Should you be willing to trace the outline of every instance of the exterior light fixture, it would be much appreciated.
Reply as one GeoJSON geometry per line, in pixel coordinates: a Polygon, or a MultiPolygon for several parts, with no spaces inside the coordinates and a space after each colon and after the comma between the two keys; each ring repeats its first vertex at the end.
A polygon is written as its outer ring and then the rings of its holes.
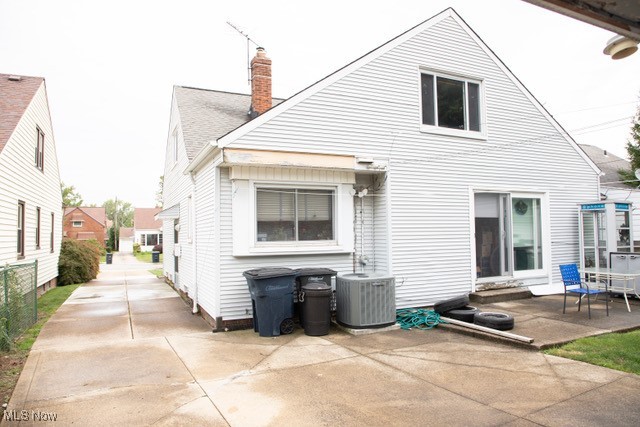
{"type": "Polygon", "coordinates": [[[624,58],[630,56],[638,50],[638,41],[629,38],[621,35],[617,35],[609,40],[603,52],[604,54],[609,55],[615,60],[624,58]]]}

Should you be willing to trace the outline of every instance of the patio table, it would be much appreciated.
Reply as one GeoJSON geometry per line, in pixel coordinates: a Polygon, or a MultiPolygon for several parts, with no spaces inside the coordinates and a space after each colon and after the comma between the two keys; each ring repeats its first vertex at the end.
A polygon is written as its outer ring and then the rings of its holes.
{"type": "Polygon", "coordinates": [[[580,271],[587,276],[590,282],[595,282],[596,286],[601,287],[600,283],[604,283],[605,290],[609,292],[618,292],[623,293],[628,312],[631,312],[627,296],[627,293],[632,293],[640,298],[637,281],[640,277],[640,272],[623,272],[615,271],[609,268],[584,268],[580,271]]]}

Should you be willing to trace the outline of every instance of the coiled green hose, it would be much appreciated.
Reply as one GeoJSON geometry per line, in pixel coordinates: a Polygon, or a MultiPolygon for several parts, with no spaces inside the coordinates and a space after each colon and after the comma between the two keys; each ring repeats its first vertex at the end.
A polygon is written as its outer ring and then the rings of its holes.
{"type": "Polygon", "coordinates": [[[407,330],[413,328],[426,330],[431,329],[441,323],[448,323],[441,319],[439,314],[432,310],[410,308],[405,309],[400,309],[396,311],[396,320],[402,329],[407,330]]]}

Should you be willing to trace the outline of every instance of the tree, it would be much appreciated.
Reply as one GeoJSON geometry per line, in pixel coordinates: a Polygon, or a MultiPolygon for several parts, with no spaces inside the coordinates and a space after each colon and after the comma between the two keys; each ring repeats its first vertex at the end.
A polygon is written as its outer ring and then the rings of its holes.
{"type": "Polygon", "coordinates": [[[107,218],[113,222],[118,228],[123,227],[133,227],[133,220],[134,210],[131,203],[120,200],[109,199],[102,204],[105,209],[107,218]],[[117,225],[116,222],[116,212],[117,214],[117,225]]]}
{"type": "Polygon", "coordinates": [[[158,185],[158,189],[156,193],[156,207],[163,207],[163,194],[164,176],[160,176],[159,182],[158,185]]]}
{"type": "Polygon", "coordinates": [[[83,202],[83,198],[77,191],[74,186],[68,186],[61,182],[61,189],[63,202],[63,206],[68,207],[75,207],[82,206],[83,202]]]}
{"type": "Polygon", "coordinates": [[[625,184],[631,187],[637,188],[639,185],[638,179],[635,174],[636,170],[640,169],[640,106],[638,106],[631,129],[631,140],[628,141],[626,145],[627,152],[630,160],[630,169],[626,170],[622,169],[618,171],[619,176],[621,180],[625,181],[625,184]]]}

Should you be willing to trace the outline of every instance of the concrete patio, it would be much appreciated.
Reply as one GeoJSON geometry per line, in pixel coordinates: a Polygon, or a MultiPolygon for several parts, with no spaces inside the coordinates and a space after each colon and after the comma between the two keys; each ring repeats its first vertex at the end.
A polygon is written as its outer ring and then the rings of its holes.
{"type": "MultiPolygon", "coordinates": [[[[99,278],[79,288],[44,327],[31,352],[11,400],[8,410],[25,411],[31,418],[19,425],[42,424],[33,419],[36,414],[56,414],[56,425],[222,425],[243,426],[268,425],[502,425],[523,426],[638,425],[640,421],[640,377],[540,353],[536,350],[459,333],[450,326],[428,330],[395,331],[359,336],[349,335],[335,328],[325,337],[308,337],[299,328],[291,335],[263,339],[251,330],[215,334],[199,316],[195,316],[170,287],[145,271],[154,265],[133,263],[126,268],[115,259],[113,266],[104,266],[99,278]]],[[[561,299],[545,297],[481,307],[516,314],[516,334],[533,336],[539,344],[610,330],[639,320],[640,306],[633,306],[631,314],[616,305],[607,319],[595,303],[590,322],[586,312],[577,313],[573,306],[563,317],[561,299]]],[[[5,419],[1,425],[15,425],[5,419]]]]}

